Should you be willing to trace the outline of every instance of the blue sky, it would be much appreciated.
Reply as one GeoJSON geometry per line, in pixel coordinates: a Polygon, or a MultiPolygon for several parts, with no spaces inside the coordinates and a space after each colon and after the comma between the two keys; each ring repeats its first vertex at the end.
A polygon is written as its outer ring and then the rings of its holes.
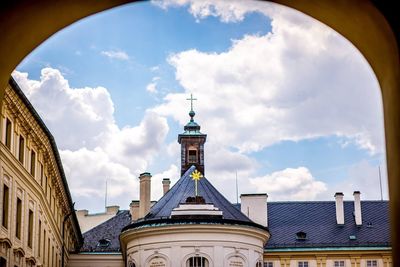
{"type": "MultiPolygon", "coordinates": [[[[14,72],[14,76],[56,137],[76,207],[97,211],[102,209],[105,179],[109,181],[109,203],[127,208],[130,200],[138,198],[138,173],[148,171],[153,174],[153,199],[161,197],[161,179],[169,176],[175,183],[179,174],[179,148],[176,139],[188,119],[189,103],[185,100],[191,92],[199,99],[195,103],[196,119],[208,135],[206,146],[206,175],[217,188],[231,200],[235,201],[233,178],[238,171],[240,191],[246,193],[267,192],[272,200],[330,200],[336,191],[345,191],[345,198],[350,199],[352,191],[360,189],[365,199],[380,199],[379,188],[378,165],[382,167],[382,175],[386,178],[382,111],[379,88],[373,73],[365,60],[351,44],[329,28],[298,12],[269,3],[233,1],[229,7],[226,2],[169,1],[144,2],[122,6],[84,19],[57,33],[26,57],[14,72]]],[[[387,198],[386,183],[383,196],[387,198]]]]}

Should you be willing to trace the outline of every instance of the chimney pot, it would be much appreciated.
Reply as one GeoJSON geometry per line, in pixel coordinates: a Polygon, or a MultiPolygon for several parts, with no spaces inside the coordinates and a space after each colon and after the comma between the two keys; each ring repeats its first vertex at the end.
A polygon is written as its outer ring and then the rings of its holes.
{"type": "Polygon", "coordinates": [[[334,196],[335,197],[336,215],[336,220],[338,225],[344,225],[344,211],[343,198],[344,194],[341,192],[336,192],[334,196]]]}
{"type": "Polygon", "coordinates": [[[163,178],[162,182],[163,188],[163,192],[164,196],[169,190],[170,188],[170,182],[171,184],[170,178],[163,178]]]}
{"type": "Polygon", "coordinates": [[[130,206],[130,210],[131,220],[134,221],[138,220],[139,216],[139,202],[141,201],[137,200],[132,200],[129,206],[130,206]]]}

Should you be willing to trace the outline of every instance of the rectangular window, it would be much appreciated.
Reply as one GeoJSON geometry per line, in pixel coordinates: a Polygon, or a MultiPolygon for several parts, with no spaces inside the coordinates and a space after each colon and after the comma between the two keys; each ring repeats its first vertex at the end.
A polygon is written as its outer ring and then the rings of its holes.
{"type": "Polygon", "coordinates": [[[0,267],[6,267],[7,265],[7,260],[5,258],[1,257],[0,258],[0,267]]]}
{"type": "Polygon", "coordinates": [[[11,148],[11,142],[12,132],[12,128],[11,130],[12,126],[11,122],[7,117],[6,122],[6,133],[5,144],[10,150],[11,148]]]}
{"type": "Polygon", "coordinates": [[[264,262],[264,263],[263,267],[273,267],[273,262],[264,262]]]}
{"type": "Polygon", "coordinates": [[[50,265],[51,261],[50,256],[50,238],[48,238],[47,254],[47,257],[49,265],[50,265]]]}
{"type": "Polygon", "coordinates": [[[48,178],[46,175],[45,178],[43,186],[45,190],[45,195],[47,198],[47,190],[48,178]]]}
{"type": "Polygon", "coordinates": [[[196,163],[197,161],[197,151],[195,150],[189,150],[188,161],[190,163],[196,163]]]}
{"type": "Polygon", "coordinates": [[[45,258],[46,254],[46,230],[44,230],[44,233],[43,242],[44,240],[43,245],[43,265],[45,265],[46,261],[46,256],[45,258]]]}
{"type": "Polygon", "coordinates": [[[378,260],[367,260],[367,267],[377,267],[378,266],[377,261],[378,260]]]}
{"type": "Polygon", "coordinates": [[[17,198],[16,213],[16,232],[15,234],[18,239],[21,239],[21,228],[22,210],[22,203],[21,199],[17,198]]]}
{"type": "Polygon", "coordinates": [[[53,210],[52,210],[55,217],[56,217],[56,203],[55,200],[56,202],[55,197],[53,194],[53,210]]]}
{"type": "Polygon", "coordinates": [[[33,211],[29,209],[28,220],[28,247],[32,248],[33,231],[33,211]]]}
{"type": "Polygon", "coordinates": [[[6,228],[8,228],[8,222],[9,204],[9,189],[7,185],[4,185],[3,190],[3,204],[2,221],[2,225],[6,228]]]}
{"type": "Polygon", "coordinates": [[[38,247],[37,245],[38,251],[38,255],[40,258],[41,252],[41,231],[42,229],[41,220],[39,220],[38,233],[38,247]]]}
{"type": "Polygon", "coordinates": [[[334,261],[334,267],[345,267],[345,261],[334,261]]]}
{"type": "Polygon", "coordinates": [[[18,158],[21,163],[24,164],[24,160],[25,146],[25,141],[22,135],[20,135],[19,142],[19,154],[18,158]]]}
{"type": "Polygon", "coordinates": [[[31,161],[30,172],[33,177],[35,177],[36,163],[36,154],[32,149],[31,154],[31,161]]]}
{"type": "Polygon", "coordinates": [[[54,252],[54,246],[52,246],[52,255],[51,253],[52,257],[52,261],[50,262],[52,262],[52,266],[54,266],[55,255],[54,252]]]}
{"type": "Polygon", "coordinates": [[[51,203],[51,188],[49,184],[48,185],[48,193],[47,197],[48,203],[52,204],[51,203]]]}
{"type": "Polygon", "coordinates": [[[307,261],[301,261],[303,262],[298,262],[298,267],[308,267],[309,266],[307,261]]]}
{"type": "Polygon", "coordinates": [[[43,186],[43,179],[44,171],[43,167],[44,168],[42,163],[39,163],[39,165],[40,171],[39,169],[40,173],[40,185],[43,186]]]}

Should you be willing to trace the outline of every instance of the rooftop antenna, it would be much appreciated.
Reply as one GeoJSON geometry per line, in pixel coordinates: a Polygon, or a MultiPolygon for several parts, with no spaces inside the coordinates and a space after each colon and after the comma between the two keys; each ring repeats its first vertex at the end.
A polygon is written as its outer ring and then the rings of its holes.
{"type": "Polygon", "coordinates": [[[237,205],[239,203],[238,200],[238,182],[237,169],[236,172],[236,195],[237,205]]]}
{"type": "Polygon", "coordinates": [[[380,165],[378,165],[379,175],[380,187],[381,201],[383,201],[383,196],[382,187],[382,183],[381,174],[380,165]]]}
{"type": "Polygon", "coordinates": [[[107,210],[107,179],[106,177],[105,186],[105,210],[107,210]]]}

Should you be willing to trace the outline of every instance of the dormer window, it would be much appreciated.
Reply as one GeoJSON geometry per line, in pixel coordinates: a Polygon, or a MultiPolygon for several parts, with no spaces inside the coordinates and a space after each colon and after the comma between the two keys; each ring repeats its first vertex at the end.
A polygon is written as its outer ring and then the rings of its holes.
{"type": "Polygon", "coordinates": [[[189,149],[188,154],[188,162],[191,163],[197,163],[197,150],[195,149],[189,149]]]}
{"type": "Polygon", "coordinates": [[[108,239],[100,239],[98,242],[97,246],[101,248],[107,248],[110,244],[110,240],[108,239]]]}
{"type": "Polygon", "coordinates": [[[307,234],[305,232],[301,231],[299,232],[297,232],[296,235],[296,239],[299,240],[306,240],[307,238],[307,234]]]}

